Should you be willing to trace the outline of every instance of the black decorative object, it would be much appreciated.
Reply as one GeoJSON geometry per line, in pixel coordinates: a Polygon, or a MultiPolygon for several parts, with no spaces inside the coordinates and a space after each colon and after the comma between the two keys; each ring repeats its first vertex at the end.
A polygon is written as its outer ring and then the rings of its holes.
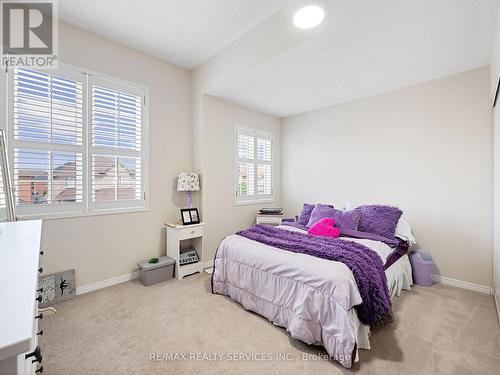
{"type": "Polygon", "coordinates": [[[198,209],[196,208],[188,208],[184,209],[181,209],[181,216],[183,225],[187,225],[198,224],[200,223],[200,219],[198,209]]]}
{"type": "Polygon", "coordinates": [[[497,83],[497,85],[494,99],[493,106],[494,107],[495,107],[497,102],[500,86],[500,76],[497,83]]]}

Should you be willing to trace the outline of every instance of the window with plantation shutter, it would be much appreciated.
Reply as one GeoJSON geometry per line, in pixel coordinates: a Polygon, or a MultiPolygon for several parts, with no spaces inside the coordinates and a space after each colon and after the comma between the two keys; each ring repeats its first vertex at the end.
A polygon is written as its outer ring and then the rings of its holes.
{"type": "Polygon", "coordinates": [[[53,214],[88,214],[140,209],[147,207],[147,162],[146,89],[91,72],[67,67],[51,71],[35,71],[27,69],[16,69],[9,73],[10,122],[9,127],[13,147],[10,151],[18,212],[20,216],[41,216],[53,214]]]}
{"type": "Polygon", "coordinates": [[[127,201],[129,205],[143,205],[142,152],[142,131],[143,115],[142,111],[144,96],[142,92],[138,89],[102,80],[92,79],[90,84],[91,96],[91,131],[92,135],[91,158],[91,202],[96,205],[121,207],[127,201]]]}
{"type": "Polygon", "coordinates": [[[30,211],[29,206],[48,206],[36,210],[47,213],[60,209],[67,211],[80,211],[83,207],[83,112],[84,108],[83,75],[60,71],[52,74],[17,68],[13,73],[12,84],[12,124],[14,142],[13,163],[14,186],[16,194],[16,201],[21,213],[30,211]],[[64,185],[64,180],[73,180],[73,185],[69,188],[64,185]],[[57,204],[65,207],[55,208],[57,204]]]}
{"type": "Polygon", "coordinates": [[[255,203],[265,201],[271,201],[273,198],[273,178],[272,174],[273,168],[273,142],[272,135],[258,130],[239,126],[236,126],[235,137],[235,204],[255,203]]]}

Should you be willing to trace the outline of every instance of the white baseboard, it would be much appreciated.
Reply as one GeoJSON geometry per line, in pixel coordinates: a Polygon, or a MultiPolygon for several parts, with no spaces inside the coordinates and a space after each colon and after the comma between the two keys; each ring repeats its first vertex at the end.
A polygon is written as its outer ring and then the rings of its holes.
{"type": "Polygon", "coordinates": [[[437,275],[433,275],[433,281],[437,283],[443,283],[443,284],[457,287],[486,294],[493,294],[493,288],[485,286],[468,282],[450,278],[437,275]]]}
{"type": "MultiPolygon", "coordinates": [[[[80,295],[118,284],[135,279],[139,277],[139,270],[131,273],[104,280],[96,282],[82,286],[76,288],[76,295],[80,295]]],[[[202,270],[208,269],[213,267],[213,261],[207,261],[202,264],[202,270]]]]}
{"type": "Polygon", "coordinates": [[[214,262],[212,260],[210,261],[204,262],[202,266],[202,269],[205,270],[210,268],[214,268],[213,267],[214,262]]]}
{"type": "Polygon", "coordinates": [[[139,270],[131,273],[104,280],[96,282],[82,286],[76,288],[76,295],[79,295],[87,293],[107,287],[122,283],[128,281],[135,279],[139,277],[139,270]]]}

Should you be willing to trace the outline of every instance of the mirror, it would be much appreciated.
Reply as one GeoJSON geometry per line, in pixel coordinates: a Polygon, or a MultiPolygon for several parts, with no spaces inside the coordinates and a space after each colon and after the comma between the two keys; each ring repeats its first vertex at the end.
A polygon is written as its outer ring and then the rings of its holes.
{"type": "Polygon", "coordinates": [[[14,221],[16,220],[14,199],[12,185],[10,177],[9,170],[7,155],[6,141],[5,132],[0,129],[0,222],[10,221],[14,221]]]}

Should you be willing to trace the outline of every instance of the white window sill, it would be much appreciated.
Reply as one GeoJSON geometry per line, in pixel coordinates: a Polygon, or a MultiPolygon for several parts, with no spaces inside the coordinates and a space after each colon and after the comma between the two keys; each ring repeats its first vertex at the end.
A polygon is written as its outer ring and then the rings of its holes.
{"type": "Polygon", "coordinates": [[[256,205],[264,203],[272,203],[275,201],[274,198],[267,198],[263,199],[259,199],[247,200],[236,201],[234,202],[234,206],[252,205],[256,205]]]}
{"type": "Polygon", "coordinates": [[[123,208],[119,209],[115,208],[111,209],[105,209],[83,212],[80,211],[76,212],[45,213],[43,214],[17,214],[17,218],[20,220],[28,220],[37,219],[50,220],[68,218],[76,218],[85,217],[106,215],[131,213],[146,212],[150,211],[148,207],[138,207],[136,208],[123,208]]]}

